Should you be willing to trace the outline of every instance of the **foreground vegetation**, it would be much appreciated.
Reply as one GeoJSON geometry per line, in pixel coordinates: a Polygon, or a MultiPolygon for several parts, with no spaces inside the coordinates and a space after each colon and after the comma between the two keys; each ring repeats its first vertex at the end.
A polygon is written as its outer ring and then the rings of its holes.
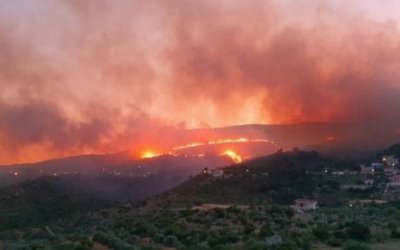
{"type": "Polygon", "coordinates": [[[128,203],[101,209],[80,210],[83,206],[68,206],[68,200],[61,200],[59,195],[51,195],[37,204],[35,200],[26,200],[20,196],[5,204],[0,210],[1,227],[0,232],[0,249],[74,249],[78,250],[93,249],[114,249],[118,250],[133,249],[186,249],[190,250],[215,249],[253,250],[266,249],[288,250],[295,249],[343,249],[347,250],[386,249],[384,245],[400,243],[400,203],[395,201],[381,204],[374,203],[361,205],[350,201],[367,199],[376,200],[384,198],[384,188],[386,180],[383,172],[377,172],[373,177],[357,175],[357,164],[320,156],[314,152],[295,151],[286,153],[279,152],[273,156],[257,159],[237,167],[225,169],[225,175],[217,178],[207,174],[200,174],[177,188],[141,203],[128,203]],[[304,211],[291,205],[296,198],[316,199],[321,203],[317,210],[304,211]],[[373,178],[374,184],[364,190],[342,189],[341,186],[356,184],[363,181],[363,178],[373,178]],[[337,177],[332,173],[339,170],[352,172],[352,174],[337,177]],[[75,211],[68,217],[63,217],[62,213],[65,209],[75,211]],[[35,216],[50,214],[55,216],[35,216]],[[218,203],[206,206],[205,203],[218,203]],[[24,223],[29,218],[28,223],[24,223]]]}
{"type": "Polygon", "coordinates": [[[181,210],[162,208],[155,208],[148,210],[131,207],[127,205],[99,211],[79,218],[68,224],[56,223],[51,225],[21,230],[10,230],[1,234],[2,249],[93,249],[97,243],[112,249],[164,249],[168,247],[180,249],[314,249],[318,244],[345,249],[369,249],[370,244],[386,242],[392,239],[400,239],[400,204],[395,202],[390,204],[333,208],[324,208],[311,212],[305,213],[287,206],[267,205],[231,207],[225,209],[215,208],[206,210],[192,209],[181,210]]]}

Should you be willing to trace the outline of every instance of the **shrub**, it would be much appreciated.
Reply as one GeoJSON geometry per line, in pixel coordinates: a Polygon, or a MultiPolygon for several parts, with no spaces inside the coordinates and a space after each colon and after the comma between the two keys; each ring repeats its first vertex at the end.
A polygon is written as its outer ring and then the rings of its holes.
{"type": "Polygon", "coordinates": [[[207,242],[202,242],[198,243],[195,249],[198,250],[205,250],[210,249],[210,247],[207,242]]]}
{"type": "Polygon", "coordinates": [[[260,229],[259,236],[261,238],[265,238],[265,237],[274,235],[274,233],[272,229],[271,230],[271,226],[270,223],[268,223],[264,224],[260,229]]]}
{"type": "Polygon", "coordinates": [[[141,238],[139,236],[135,235],[131,235],[127,237],[126,236],[125,241],[131,244],[137,244],[140,240],[141,238]]]}
{"type": "Polygon", "coordinates": [[[173,247],[181,247],[182,245],[179,240],[178,240],[176,236],[172,235],[170,235],[166,236],[163,240],[163,244],[166,246],[173,247]]]}
{"type": "Polygon", "coordinates": [[[351,243],[347,243],[343,249],[344,250],[372,250],[369,247],[364,244],[353,242],[349,242],[351,243]]]}
{"type": "Polygon", "coordinates": [[[249,250],[264,250],[266,247],[265,242],[253,239],[248,239],[244,244],[244,249],[249,250]]]}
{"type": "Polygon", "coordinates": [[[176,235],[176,237],[181,238],[185,238],[189,236],[191,232],[191,231],[185,224],[179,223],[173,223],[165,229],[163,233],[167,235],[176,235]]]}
{"type": "Polygon", "coordinates": [[[162,243],[164,239],[165,236],[163,234],[157,233],[153,236],[153,238],[154,242],[158,243],[162,243]]]}
{"type": "Polygon", "coordinates": [[[344,231],[338,230],[336,231],[334,231],[333,234],[335,238],[340,239],[346,239],[347,237],[346,233],[344,231]]]}
{"type": "Polygon", "coordinates": [[[27,245],[23,244],[5,244],[7,245],[3,245],[1,249],[4,250],[28,250],[32,249],[27,245]]]}
{"type": "Polygon", "coordinates": [[[153,224],[146,222],[140,221],[142,222],[137,222],[134,227],[131,231],[131,233],[143,236],[146,235],[153,235],[158,232],[158,230],[153,224]]]}
{"type": "Polygon", "coordinates": [[[342,245],[342,240],[337,238],[331,238],[333,239],[329,239],[327,243],[329,243],[327,244],[333,247],[338,247],[342,245]]]}
{"type": "Polygon", "coordinates": [[[63,242],[59,244],[58,244],[51,249],[58,250],[88,250],[92,249],[91,247],[79,244],[80,243],[68,242],[63,242]]]}
{"type": "Polygon", "coordinates": [[[329,237],[329,234],[328,227],[325,225],[318,224],[312,231],[315,236],[320,240],[323,241],[327,241],[329,237]]]}
{"type": "Polygon", "coordinates": [[[371,237],[371,233],[369,227],[366,225],[359,222],[353,222],[347,230],[347,235],[348,233],[349,237],[356,240],[369,241],[371,237]]]}
{"type": "Polygon", "coordinates": [[[295,215],[294,210],[290,207],[289,207],[285,209],[285,213],[287,217],[291,218],[295,215]]]}
{"type": "Polygon", "coordinates": [[[380,242],[384,241],[388,239],[390,239],[391,235],[391,231],[388,229],[380,227],[372,227],[371,229],[371,233],[373,240],[380,242]]]}
{"type": "Polygon", "coordinates": [[[96,232],[93,237],[93,240],[98,242],[109,247],[114,249],[115,250],[131,250],[135,249],[134,247],[118,238],[111,234],[106,233],[102,232],[96,232]]]}
{"type": "Polygon", "coordinates": [[[247,223],[244,228],[243,233],[246,235],[250,234],[257,228],[251,223],[247,223]]]}

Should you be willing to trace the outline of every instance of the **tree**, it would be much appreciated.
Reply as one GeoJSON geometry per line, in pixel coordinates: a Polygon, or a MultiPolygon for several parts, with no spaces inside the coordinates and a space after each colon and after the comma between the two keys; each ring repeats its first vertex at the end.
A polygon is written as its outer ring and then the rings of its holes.
{"type": "Polygon", "coordinates": [[[348,229],[347,232],[350,238],[357,240],[368,241],[370,240],[371,236],[370,228],[366,225],[362,223],[358,222],[353,222],[348,229]]]}
{"type": "Polygon", "coordinates": [[[329,231],[327,226],[326,225],[318,224],[313,230],[313,234],[320,240],[325,242],[326,241],[328,240],[329,236],[329,231]]]}

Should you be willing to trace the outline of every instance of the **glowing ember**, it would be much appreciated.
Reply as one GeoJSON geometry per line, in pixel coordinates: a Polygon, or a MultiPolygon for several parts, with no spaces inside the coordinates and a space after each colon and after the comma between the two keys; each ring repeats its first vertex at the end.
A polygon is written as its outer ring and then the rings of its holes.
{"type": "Polygon", "coordinates": [[[161,155],[159,154],[157,154],[152,151],[146,151],[142,154],[141,158],[143,159],[147,159],[157,157],[161,155]]]}
{"type": "Polygon", "coordinates": [[[326,139],[326,142],[331,143],[335,142],[336,138],[333,136],[330,136],[326,137],[325,141],[326,139]]]}
{"type": "Polygon", "coordinates": [[[207,144],[205,143],[195,143],[197,142],[185,145],[179,146],[173,148],[174,151],[181,150],[189,148],[192,148],[202,146],[207,144]]]}
{"type": "Polygon", "coordinates": [[[227,155],[228,156],[236,163],[241,163],[242,161],[242,157],[234,152],[235,151],[230,150],[226,150],[223,154],[223,155],[227,155]]]}
{"type": "Polygon", "coordinates": [[[240,138],[236,139],[224,139],[215,141],[211,141],[207,143],[210,145],[221,144],[229,143],[232,143],[249,142],[250,140],[246,138],[240,138]]]}

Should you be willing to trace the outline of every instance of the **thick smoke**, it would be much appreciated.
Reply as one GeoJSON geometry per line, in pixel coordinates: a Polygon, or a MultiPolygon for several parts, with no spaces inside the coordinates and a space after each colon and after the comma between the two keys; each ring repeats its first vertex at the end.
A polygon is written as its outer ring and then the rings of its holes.
{"type": "Polygon", "coordinates": [[[400,41],[398,21],[391,15],[376,18],[366,9],[373,1],[299,1],[241,1],[237,0],[199,1],[157,0],[153,1],[111,0],[18,1],[6,0],[0,3],[0,152],[1,162],[35,160],[72,153],[113,151],[128,148],[139,150],[143,145],[164,143],[166,147],[182,136],[178,131],[183,128],[227,126],[239,124],[270,123],[340,122],[366,124],[378,130],[394,130],[400,127],[400,119],[396,111],[400,109],[400,41]]]}

